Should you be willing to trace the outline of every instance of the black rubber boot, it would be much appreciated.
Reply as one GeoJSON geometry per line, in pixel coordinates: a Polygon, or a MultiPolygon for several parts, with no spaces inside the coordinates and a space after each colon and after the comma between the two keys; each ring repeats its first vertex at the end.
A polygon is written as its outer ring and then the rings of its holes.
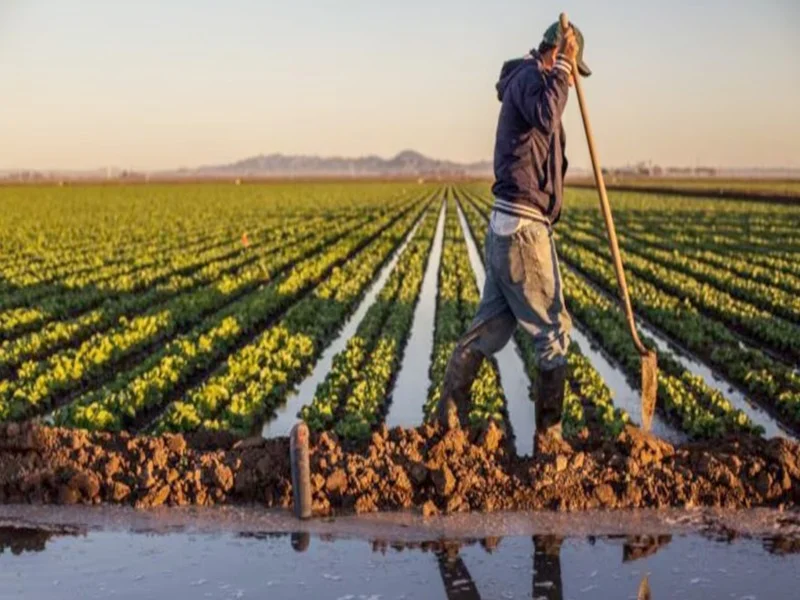
{"type": "Polygon", "coordinates": [[[548,453],[561,451],[563,443],[561,422],[565,392],[565,387],[567,375],[567,366],[563,365],[550,370],[539,370],[537,378],[535,409],[536,431],[534,437],[534,451],[536,455],[543,451],[548,453]]]}
{"type": "Polygon", "coordinates": [[[446,369],[442,391],[437,410],[437,421],[448,430],[467,425],[470,399],[470,389],[477,375],[479,368],[484,357],[482,353],[468,344],[464,345],[460,343],[456,348],[451,356],[446,369]]]}

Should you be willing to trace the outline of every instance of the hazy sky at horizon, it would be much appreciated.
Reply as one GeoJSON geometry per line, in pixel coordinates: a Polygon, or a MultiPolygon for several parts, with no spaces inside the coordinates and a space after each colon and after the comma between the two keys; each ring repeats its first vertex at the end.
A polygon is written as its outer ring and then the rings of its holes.
{"type": "MultiPolygon", "coordinates": [[[[800,3],[796,0],[654,0],[643,2],[564,0],[561,5],[534,1],[438,0],[284,0],[140,0],[136,2],[88,0],[0,0],[0,168],[90,168],[107,165],[145,169],[228,162],[256,154],[273,152],[355,156],[372,153],[388,156],[409,147],[435,157],[469,161],[491,158],[498,106],[493,87],[503,60],[521,55],[539,42],[542,32],[565,8],[586,36],[586,59],[594,72],[585,87],[602,163],[614,166],[643,159],[665,164],[800,168],[800,35],[800,3]]],[[[567,111],[568,153],[573,165],[589,165],[574,93],[567,111]]]]}

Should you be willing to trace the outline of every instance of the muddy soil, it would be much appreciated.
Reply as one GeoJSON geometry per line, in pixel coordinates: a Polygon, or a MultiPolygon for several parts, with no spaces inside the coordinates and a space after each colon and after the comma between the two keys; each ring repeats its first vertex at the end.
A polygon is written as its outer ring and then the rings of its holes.
{"type": "MultiPolygon", "coordinates": [[[[433,425],[415,429],[385,428],[374,433],[370,441],[357,448],[342,442],[333,434],[325,433],[312,439],[311,458],[314,512],[319,515],[414,509],[426,514],[515,509],[583,510],[600,508],[701,507],[747,508],[761,506],[796,509],[800,503],[800,444],[779,438],[738,437],[712,443],[697,443],[674,446],[629,426],[616,440],[601,440],[585,434],[567,444],[553,444],[535,458],[522,458],[509,454],[501,432],[493,427],[480,433],[457,430],[445,433],[433,425]]],[[[291,506],[291,483],[287,438],[239,440],[222,432],[189,436],[169,435],[153,437],[83,432],[28,423],[0,425],[0,503],[120,504],[139,507],[257,503],[270,507],[291,506]]]]}

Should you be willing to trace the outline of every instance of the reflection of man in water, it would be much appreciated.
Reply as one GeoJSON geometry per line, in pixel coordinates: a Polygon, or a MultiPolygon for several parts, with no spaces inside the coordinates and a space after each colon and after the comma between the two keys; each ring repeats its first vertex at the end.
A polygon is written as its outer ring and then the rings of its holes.
{"type": "MultiPolygon", "coordinates": [[[[563,538],[556,536],[533,536],[534,546],[533,598],[543,600],[563,600],[563,591],[561,577],[560,551],[563,538]]],[[[481,596],[473,579],[459,553],[459,543],[445,545],[435,552],[447,600],[480,600],[481,596]]]]}
{"type": "Polygon", "coordinates": [[[561,576],[560,554],[563,537],[551,535],[538,535],[533,537],[534,551],[533,598],[544,600],[563,600],[563,590],[561,576]]]}
{"type": "Polygon", "coordinates": [[[447,545],[435,552],[445,590],[446,597],[450,600],[480,600],[480,595],[470,574],[459,553],[459,545],[447,545]]]}

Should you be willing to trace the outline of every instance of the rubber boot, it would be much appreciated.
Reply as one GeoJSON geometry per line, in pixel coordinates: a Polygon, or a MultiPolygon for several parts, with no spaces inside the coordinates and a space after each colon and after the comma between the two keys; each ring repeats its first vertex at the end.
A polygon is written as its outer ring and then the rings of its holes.
{"type": "Polygon", "coordinates": [[[567,374],[567,364],[548,370],[539,370],[537,378],[535,409],[536,431],[534,435],[534,451],[537,456],[541,452],[548,454],[560,453],[569,449],[563,441],[561,420],[562,416],[567,374]]]}
{"type": "Polygon", "coordinates": [[[470,389],[477,375],[479,368],[484,357],[482,353],[468,344],[459,344],[451,356],[446,369],[441,396],[438,405],[436,419],[445,429],[454,429],[459,426],[464,427],[468,422],[468,417],[470,398],[470,389]]]}

